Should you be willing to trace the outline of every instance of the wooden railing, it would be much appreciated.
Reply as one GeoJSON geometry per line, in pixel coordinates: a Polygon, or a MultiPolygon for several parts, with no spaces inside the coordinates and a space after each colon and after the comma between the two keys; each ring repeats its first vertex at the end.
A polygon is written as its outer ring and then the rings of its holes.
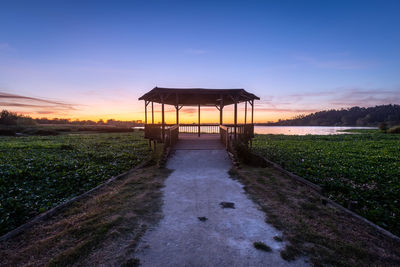
{"type": "MultiPolygon", "coordinates": [[[[229,151],[232,149],[232,145],[236,142],[240,142],[248,146],[250,140],[254,137],[254,124],[243,124],[237,125],[229,124],[223,125],[205,124],[201,124],[200,127],[200,133],[219,133],[221,141],[229,151]]],[[[165,125],[164,136],[163,139],[162,132],[162,124],[145,124],[145,138],[155,141],[160,142],[164,142],[168,145],[174,145],[178,141],[179,137],[179,133],[194,133],[198,134],[199,129],[199,125],[191,124],[170,125],[165,125]]]]}
{"type": "Polygon", "coordinates": [[[162,142],[162,128],[160,124],[145,124],[144,127],[145,138],[151,140],[157,141],[158,142],[162,142]]]}
{"type": "MultiPolygon", "coordinates": [[[[162,125],[160,124],[145,124],[144,133],[145,131],[145,138],[154,141],[160,142],[164,142],[162,134],[162,125]]],[[[173,145],[178,141],[179,133],[179,126],[177,125],[165,125],[165,134],[164,138],[167,145],[173,145]]]]}
{"type": "MultiPolygon", "coordinates": [[[[219,132],[219,125],[215,124],[201,124],[200,127],[200,133],[214,134],[218,134],[219,132]]],[[[199,125],[197,124],[179,124],[179,132],[182,133],[198,133],[199,129],[199,125]]]]}
{"type": "Polygon", "coordinates": [[[229,148],[230,140],[229,141],[230,136],[229,131],[229,127],[222,125],[220,125],[220,139],[221,141],[224,145],[227,150],[229,148]]]}
{"type": "Polygon", "coordinates": [[[229,125],[220,125],[220,137],[221,141],[228,150],[232,150],[232,144],[235,142],[240,142],[246,145],[246,147],[254,136],[254,125],[252,124],[245,124],[235,125],[231,124],[229,125]],[[236,129],[236,135],[235,132],[235,127],[236,129]]]}
{"type": "Polygon", "coordinates": [[[172,146],[176,144],[178,140],[179,136],[179,126],[177,125],[176,125],[169,127],[166,131],[165,144],[169,146],[172,146]]]}

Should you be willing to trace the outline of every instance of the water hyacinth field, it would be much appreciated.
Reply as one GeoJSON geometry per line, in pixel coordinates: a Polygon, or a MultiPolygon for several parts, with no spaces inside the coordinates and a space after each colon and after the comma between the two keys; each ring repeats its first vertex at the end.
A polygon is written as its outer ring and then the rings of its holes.
{"type": "Polygon", "coordinates": [[[1,235],[24,223],[36,215],[53,207],[98,185],[107,179],[128,170],[143,161],[149,154],[148,145],[144,138],[142,131],[132,133],[84,134],[50,136],[4,137],[0,137],[0,235],[1,235]]]}
{"type": "Polygon", "coordinates": [[[323,187],[325,194],[330,198],[345,206],[395,234],[400,235],[400,135],[384,134],[377,131],[371,131],[364,133],[357,134],[335,135],[310,135],[300,136],[278,135],[256,135],[253,144],[253,148],[262,155],[289,170],[323,187]]]}

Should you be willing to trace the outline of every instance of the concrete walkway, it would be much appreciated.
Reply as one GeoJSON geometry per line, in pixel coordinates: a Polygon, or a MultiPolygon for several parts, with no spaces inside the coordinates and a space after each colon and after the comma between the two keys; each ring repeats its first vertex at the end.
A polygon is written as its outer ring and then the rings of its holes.
{"type": "Polygon", "coordinates": [[[136,257],[140,259],[141,266],[283,266],[303,266],[307,265],[304,261],[286,262],[280,256],[280,250],[284,249],[285,243],[274,241],[273,236],[280,236],[281,233],[265,222],[265,216],[245,194],[240,183],[230,178],[228,172],[232,165],[224,149],[203,150],[198,147],[192,150],[188,149],[190,142],[185,146],[181,144],[181,149],[176,150],[167,163],[167,167],[174,170],[168,178],[164,190],[164,202],[163,209],[164,217],[155,228],[147,231],[138,247],[136,257]],[[262,241],[272,248],[272,252],[266,252],[255,249],[252,242],[262,241]],[[234,208],[223,208],[221,202],[234,202],[234,208]]]}

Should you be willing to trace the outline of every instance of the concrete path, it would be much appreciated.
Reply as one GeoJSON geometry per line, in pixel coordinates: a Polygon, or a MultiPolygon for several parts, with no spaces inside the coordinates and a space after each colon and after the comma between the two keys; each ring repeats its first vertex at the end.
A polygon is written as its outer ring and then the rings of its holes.
{"type": "Polygon", "coordinates": [[[230,178],[228,172],[232,166],[225,150],[188,150],[176,150],[167,163],[167,167],[175,171],[167,178],[164,193],[163,218],[155,228],[147,231],[138,247],[136,257],[140,259],[141,266],[283,266],[303,266],[307,265],[304,261],[286,262],[280,256],[279,251],[284,248],[285,244],[274,240],[273,236],[280,236],[281,233],[265,222],[265,216],[245,194],[241,184],[230,178]],[[252,244],[260,240],[272,248],[272,252],[266,252],[255,249],[252,244]],[[221,202],[234,202],[234,208],[222,208],[221,202]],[[198,219],[202,217],[206,217],[205,222],[198,219]]]}

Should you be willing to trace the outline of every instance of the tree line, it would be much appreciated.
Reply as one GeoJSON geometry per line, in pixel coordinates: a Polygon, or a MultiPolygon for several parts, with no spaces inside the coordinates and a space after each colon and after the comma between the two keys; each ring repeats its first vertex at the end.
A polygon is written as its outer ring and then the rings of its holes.
{"type": "Polygon", "coordinates": [[[107,125],[121,127],[130,127],[142,125],[142,121],[123,121],[111,119],[105,121],[101,119],[99,121],[87,120],[75,120],[60,118],[55,118],[51,119],[47,118],[32,118],[32,117],[19,114],[6,110],[2,110],[0,114],[0,125],[6,125],[10,126],[15,125],[41,125],[50,124],[63,125],[67,124],[72,125],[107,125]]]}
{"type": "Polygon", "coordinates": [[[385,123],[390,126],[396,125],[400,125],[400,105],[394,104],[387,105],[380,105],[373,107],[353,107],[346,109],[334,109],[321,111],[306,115],[298,115],[293,118],[284,120],[280,120],[277,122],[266,123],[266,125],[285,126],[377,126],[381,123],[385,123]]]}

